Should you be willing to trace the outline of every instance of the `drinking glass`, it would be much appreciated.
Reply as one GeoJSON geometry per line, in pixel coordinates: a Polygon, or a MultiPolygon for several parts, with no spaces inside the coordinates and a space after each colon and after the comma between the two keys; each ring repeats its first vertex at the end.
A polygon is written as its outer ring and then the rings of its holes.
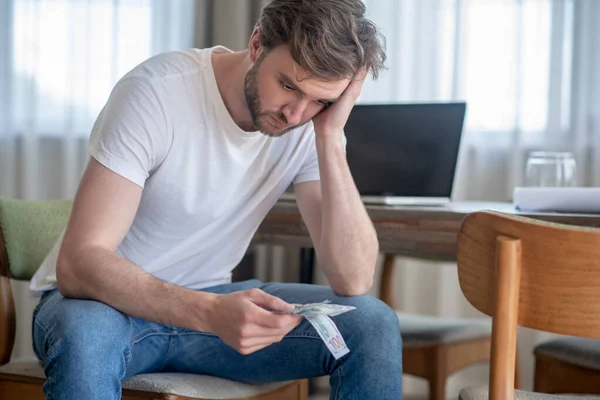
{"type": "Polygon", "coordinates": [[[575,185],[576,165],[575,159],[572,153],[568,152],[548,152],[536,151],[530,153],[527,161],[526,170],[526,186],[539,187],[567,187],[575,185]]]}

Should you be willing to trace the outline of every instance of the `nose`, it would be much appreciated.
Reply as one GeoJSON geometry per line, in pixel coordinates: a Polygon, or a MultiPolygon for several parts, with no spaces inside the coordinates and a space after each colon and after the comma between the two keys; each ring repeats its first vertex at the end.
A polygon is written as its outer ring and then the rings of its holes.
{"type": "Polygon", "coordinates": [[[289,125],[297,125],[301,123],[302,117],[307,105],[307,101],[301,100],[297,100],[283,107],[282,111],[289,125]]]}

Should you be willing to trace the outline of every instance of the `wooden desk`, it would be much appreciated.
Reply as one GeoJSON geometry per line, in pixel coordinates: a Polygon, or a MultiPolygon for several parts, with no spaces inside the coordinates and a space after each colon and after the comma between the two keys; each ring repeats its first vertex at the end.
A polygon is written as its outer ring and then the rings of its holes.
{"type": "MultiPolygon", "coordinates": [[[[455,258],[457,237],[463,218],[470,212],[485,210],[491,210],[516,214],[547,221],[592,227],[600,227],[600,215],[580,214],[537,213],[517,212],[511,203],[477,202],[458,202],[443,207],[381,206],[371,205],[366,208],[376,228],[380,244],[380,251],[384,253],[410,256],[455,258]]],[[[282,201],[276,204],[266,217],[253,239],[253,243],[264,243],[295,246],[308,248],[313,246],[295,203],[282,201]]]]}

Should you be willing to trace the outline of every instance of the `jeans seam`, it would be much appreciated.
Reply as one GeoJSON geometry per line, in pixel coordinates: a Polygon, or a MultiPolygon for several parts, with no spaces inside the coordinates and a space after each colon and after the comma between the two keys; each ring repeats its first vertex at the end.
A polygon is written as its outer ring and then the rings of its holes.
{"type": "Polygon", "coordinates": [[[46,338],[48,335],[48,331],[41,325],[37,319],[34,319],[34,323],[44,332],[44,337],[46,338]]]}
{"type": "Polygon", "coordinates": [[[177,334],[179,335],[178,336],[197,335],[207,336],[211,336],[217,338],[218,338],[218,336],[214,334],[205,332],[181,332],[177,334]]]}
{"type": "Polygon", "coordinates": [[[165,356],[165,358],[159,370],[160,371],[164,370],[168,362],[172,352],[172,350],[174,346],[173,342],[177,336],[177,335],[170,334],[168,347],[167,352],[165,356]]]}
{"type": "MultiPolygon", "coordinates": [[[[48,333],[46,329],[40,324],[34,316],[32,327],[38,326],[43,332],[44,334],[44,343],[42,343],[42,346],[45,347],[48,335],[48,333]]],[[[35,340],[35,333],[33,328],[32,330],[32,339],[33,349],[34,353],[38,359],[44,362],[45,362],[45,357],[42,358],[37,349],[36,343],[35,340]]]]}
{"type": "MultiPolygon", "coordinates": [[[[128,352],[125,354],[125,372],[127,367],[132,358],[132,353],[133,343],[133,339],[130,343],[129,347],[125,350],[128,352]]],[[[128,317],[129,328],[133,333],[133,324],[131,318],[132,317],[128,317]]]]}
{"type": "Polygon", "coordinates": [[[172,335],[172,333],[161,332],[153,330],[151,332],[145,333],[141,336],[139,335],[134,338],[131,342],[131,344],[129,350],[129,355],[125,358],[128,364],[131,360],[133,356],[133,347],[137,344],[143,340],[152,336],[159,336],[172,335]]]}
{"type": "Polygon", "coordinates": [[[54,340],[52,336],[48,330],[40,323],[36,319],[34,322],[44,333],[44,337],[42,345],[42,349],[44,350],[44,357],[37,357],[45,364],[49,348],[48,350],[47,346],[51,343],[54,343],[54,340]]]}
{"type": "Polygon", "coordinates": [[[344,378],[343,370],[343,366],[345,361],[346,360],[342,359],[341,363],[336,372],[339,376],[339,384],[338,384],[336,392],[335,397],[336,400],[340,399],[340,393],[343,383],[343,376],[344,378]]]}
{"type": "Polygon", "coordinates": [[[174,335],[170,332],[151,332],[146,334],[145,334],[142,336],[137,338],[132,341],[132,346],[149,337],[154,336],[169,336],[174,335]]]}

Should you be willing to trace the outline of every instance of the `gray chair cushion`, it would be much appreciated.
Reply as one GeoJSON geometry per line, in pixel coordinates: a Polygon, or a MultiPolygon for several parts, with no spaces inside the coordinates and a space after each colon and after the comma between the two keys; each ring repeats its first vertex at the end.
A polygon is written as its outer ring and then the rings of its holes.
{"type": "Polygon", "coordinates": [[[401,313],[397,311],[403,342],[405,348],[442,344],[448,344],[491,336],[491,319],[487,318],[483,319],[469,319],[438,317],[423,315],[401,313]]]}
{"type": "MultiPolygon", "coordinates": [[[[517,400],[600,400],[600,397],[580,395],[555,395],[538,393],[519,390],[515,390],[514,399],[517,400]]],[[[461,390],[459,396],[459,400],[489,400],[489,386],[476,386],[474,387],[468,387],[461,390]]]]}
{"type": "Polygon", "coordinates": [[[149,392],[164,393],[186,397],[208,399],[234,399],[250,397],[271,392],[292,382],[284,382],[264,384],[249,384],[211,376],[180,373],[156,373],[138,375],[131,378],[123,383],[123,388],[149,392]]]}
{"type": "Polygon", "coordinates": [[[41,378],[45,379],[44,371],[43,368],[37,359],[33,358],[22,358],[4,365],[0,366],[0,373],[10,374],[30,377],[37,378],[41,378]]]}
{"type": "Polygon", "coordinates": [[[556,339],[544,342],[535,348],[534,353],[551,357],[566,363],[600,371],[600,340],[584,338],[570,337],[556,339]]]}
{"type": "MultiPolygon", "coordinates": [[[[154,374],[145,374],[134,376],[123,383],[123,388],[127,389],[150,392],[163,393],[194,398],[225,399],[233,399],[249,397],[273,391],[290,383],[284,382],[265,384],[249,384],[210,376],[180,373],[156,373],[154,374]]],[[[0,366],[0,373],[45,379],[43,368],[36,359],[24,359],[0,366]]]]}

